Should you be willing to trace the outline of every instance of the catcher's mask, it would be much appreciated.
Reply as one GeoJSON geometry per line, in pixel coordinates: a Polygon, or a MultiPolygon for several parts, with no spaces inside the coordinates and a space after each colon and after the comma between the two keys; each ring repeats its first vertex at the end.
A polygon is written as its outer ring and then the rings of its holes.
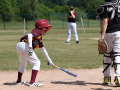
{"type": "Polygon", "coordinates": [[[41,30],[47,31],[51,29],[49,28],[53,26],[51,25],[49,25],[48,21],[45,19],[41,19],[37,21],[36,20],[35,27],[36,28],[37,28],[41,30]]]}

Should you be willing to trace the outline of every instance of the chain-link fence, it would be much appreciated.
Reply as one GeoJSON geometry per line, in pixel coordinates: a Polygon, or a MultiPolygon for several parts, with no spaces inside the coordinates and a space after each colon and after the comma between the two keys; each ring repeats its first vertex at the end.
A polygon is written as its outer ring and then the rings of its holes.
{"type": "MultiPolygon", "coordinates": [[[[43,18],[48,20],[49,22],[53,27],[50,29],[66,29],[67,27],[67,17],[68,13],[40,13],[36,14],[0,14],[0,30],[2,30],[6,29],[4,30],[8,29],[6,30],[10,29],[13,30],[22,29],[26,28],[24,29],[33,29],[36,21],[40,19],[44,19],[43,18]],[[25,23],[24,21],[25,19],[25,23]]],[[[86,13],[79,12],[81,13],[76,13],[76,18],[77,28],[82,28],[83,26],[88,28],[89,27],[94,28],[99,27],[98,17],[97,16],[96,12],[86,13]]]]}

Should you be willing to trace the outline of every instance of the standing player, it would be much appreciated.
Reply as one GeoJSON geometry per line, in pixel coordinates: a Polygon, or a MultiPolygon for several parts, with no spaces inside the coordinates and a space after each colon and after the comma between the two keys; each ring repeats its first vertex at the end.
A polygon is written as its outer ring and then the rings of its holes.
{"type": "Polygon", "coordinates": [[[41,20],[36,21],[35,25],[35,29],[34,29],[29,33],[21,38],[19,43],[17,44],[16,49],[19,56],[20,66],[19,64],[18,74],[18,78],[16,84],[18,84],[18,85],[26,83],[26,82],[22,80],[22,76],[26,69],[27,61],[28,60],[31,64],[33,66],[32,68],[32,72],[31,79],[29,85],[30,86],[42,86],[43,84],[36,83],[35,80],[38,72],[40,68],[40,61],[33,50],[36,49],[41,48],[41,49],[43,53],[47,59],[48,61],[48,65],[53,65],[53,63],[48,54],[46,50],[43,45],[42,40],[42,35],[46,35],[47,31],[50,29],[51,25],[49,25],[48,21],[44,19],[39,19],[41,20]]]}
{"type": "Polygon", "coordinates": [[[67,39],[65,43],[66,44],[70,44],[71,34],[71,29],[73,29],[73,31],[76,43],[79,44],[78,35],[77,34],[76,21],[76,13],[74,13],[74,8],[72,6],[70,9],[70,13],[68,15],[68,19],[67,17],[68,21],[68,34],[67,39]]]}
{"type": "Polygon", "coordinates": [[[101,39],[105,39],[107,41],[108,47],[107,53],[104,53],[104,59],[103,63],[104,69],[103,74],[104,72],[104,82],[102,83],[109,84],[111,81],[111,62],[113,59],[114,70],[115,68],[114,73],[115,79],[114,81],[117,86],[120,86],[120,13],[119,9],[120,9],[118,6],[119,6],[119,0],[103,0],[106,2],[102,4],[97,8],[97,12],[98,14],[100,19],[101,33],[101,39]]]}

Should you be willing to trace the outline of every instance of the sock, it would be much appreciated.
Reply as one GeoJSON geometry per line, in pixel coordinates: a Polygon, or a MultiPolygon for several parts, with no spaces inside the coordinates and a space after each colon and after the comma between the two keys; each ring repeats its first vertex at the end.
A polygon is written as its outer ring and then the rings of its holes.
{"type": "Polygon", "coordinates": [[[22,81],[22,75],[23,73],[18,72],[18,77],[17,81],[18,83],[22,81]]]}
{"type": "Polygon", "coordinates": [[[30,82],[31,84],[34,83],[38,72],[38,70],[32,70],[31,81],[30,82]]]}

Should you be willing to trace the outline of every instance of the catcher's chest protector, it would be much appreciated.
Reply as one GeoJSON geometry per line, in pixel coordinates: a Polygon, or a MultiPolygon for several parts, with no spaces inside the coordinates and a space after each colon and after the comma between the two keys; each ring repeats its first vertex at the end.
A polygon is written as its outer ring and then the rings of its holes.
{"type": "Polygon", "coordinates": [[[118,20],[116,21],[120,22],[119,17],[120,19],[120,1],[119,0],[115,0],[117,1],[106,2],[102,4],[98,7],[97,12],[98,14],[102,14],[105,10],[106,7],[107,9],[106,8],[108,15],[108,19],[111,20],[116,20],[114,21],[118,20]]]}

